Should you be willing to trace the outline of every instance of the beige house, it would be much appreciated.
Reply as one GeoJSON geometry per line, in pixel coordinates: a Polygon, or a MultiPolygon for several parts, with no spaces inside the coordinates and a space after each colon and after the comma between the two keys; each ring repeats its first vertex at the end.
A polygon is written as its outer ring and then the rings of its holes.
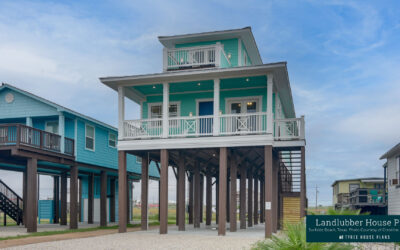
{"type": "Polygon", "coordinates": [[[333,194],[333,206],[337,209],[345,208],[352,209],[361,209],[362,211],[374,213],[383,213],[383,207],[386,207],[385,190],[385,183],[384,178],[376,177],[369,178],[363,178],[351,179],[337,180],[332,184],[333,194]]]}

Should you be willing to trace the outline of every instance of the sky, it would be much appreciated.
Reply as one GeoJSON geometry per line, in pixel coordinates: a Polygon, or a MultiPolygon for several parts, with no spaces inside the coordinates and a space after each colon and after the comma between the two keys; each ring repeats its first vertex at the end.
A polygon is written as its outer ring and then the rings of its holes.
{"type": "MultiPolygon", "coordinates": [[[[162,47],[156,36],[182,34],[239,28],[251,26],[264,64],[286,60],[297,116],[306,115],[306,152],[307,182],[309,205],[315,205],[315,186],[319,189],[318,198],[319,204],[328,205],[332,202],[332,184],[336,179],[383,176],[381,155],[400,141],[400,100],[400,1],[235,1],[229,0],[203,1],[13,1],[1,0],[0,5],[0,81],[14,85],[77,111],[113,125],[117,125],[117,94],[99,82],[98,77],[153,73],[162,71],[162,47]]],[[[13,173],[0,171],[0,178],[20,192],[21,178],[13,173]]],[[[49,178],[42,177],[41,182],[44,196],[51,193],[51,183],[49,178]]],[[[128,119],[139,118],[138,107],[133,105],[125,112],[128,119]]]]}

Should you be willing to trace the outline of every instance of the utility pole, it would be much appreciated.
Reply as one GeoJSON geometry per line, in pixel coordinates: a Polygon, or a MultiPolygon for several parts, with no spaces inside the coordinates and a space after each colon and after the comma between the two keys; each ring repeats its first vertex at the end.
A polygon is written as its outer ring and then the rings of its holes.
{"type": "Polygon", "coordinates": [[[318,191],[319,193],[317,183],[315,187],[316,196],[314,197],[316,197],[315,206],[317,210],[318,205],[317,200],[318,202],[318,191]]]}

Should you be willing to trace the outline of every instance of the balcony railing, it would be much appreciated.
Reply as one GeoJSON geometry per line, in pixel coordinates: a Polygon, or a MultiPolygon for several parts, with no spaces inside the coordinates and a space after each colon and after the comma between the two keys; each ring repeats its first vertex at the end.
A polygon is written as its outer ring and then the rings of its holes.
{"type": "Polygon", "coordinates": [[[349,198],[349,203],[352,205],[385,205],[386,203],[386,194],[384,189],[363,188],[358,188],[350,193],[349,198]]]}
{"type": "Polygon", "coordinates": [[[192,68],[199,67],[219,67],[221,64],[221,58],[226,63],[230,64],[230,61],[226,55],[221,44],[214,44],[216,45],[191,47],[172,49],[164,49],[163,62],[164,71],[171,70],[175,70],[192,68]]]}
{"type": "MultiPolygon", "coordinates": [[[[262,112],[256,113],[226,114],[218,116],[219,127],[217,125],[218,131],[214,131],[214,115],[202,116],[172,117],[168,119],[168,131],[167,138],[184,137],[221,136],[267,134],[267,113],[262,112]]],[[[123,124],[123,139],[144,139],[163,138],[163,119],[142,119],[140,120],[126,120],[123,124]]],[[[288,140],[293,139],[304,139],[304,117],[292,119],[275,120],[275,127],[279,125],[279,129],[275,130],[274,135],[276,139],[284,139],[288,140]]]]}
{"type": "Polygon", "coordinates": [[[302,116],[301,118],[279,119],[274,120],[274,134],[275,138],[281,140],[296,139],[304,139],[305,135],[305,128],[304,117],[302,116]]]}
{"type": "MultiPolygon", "coordinates": [[[[51,133],[41,130],[20,124],[2,124],[0,127],[0,146],[10,146],[14,145],[18,146],[21,145],[28,146],[54,152],[61,152],[61,136],[56,134],[51,133]]],[[[65,138],[64,144],[65,148],[64,153],[70,155],[74,155],[74,139],[65,138]]]]}

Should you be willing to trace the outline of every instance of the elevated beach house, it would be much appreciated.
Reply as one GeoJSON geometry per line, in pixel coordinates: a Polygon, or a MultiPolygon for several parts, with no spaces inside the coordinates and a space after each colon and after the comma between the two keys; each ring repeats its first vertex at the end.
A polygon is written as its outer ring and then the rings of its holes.
{"type": "MultiPolygon", "coordinates": [[[[241,229],[265,222],[265,234],[267,238],[277,230],[283,220],[299,221],[305,214],[306,200],[305,169],[305,128],[304,117],[296,117],[286,62],[263,64],[250,27],[239,29],[171,36],[163,36],[158,38],[163,46],[163,72],[143,75],[101,77],[101,82],[118,92],[119,135],[118,142],[120,180],[126,180],[126,157],[131,154],[142,158],[142,173],[147,172],[149,159],[161,163],[160,178],[160,234],[167,234],[168,192],[168,168],[177,169],[178,222],[179,230],[185,230],[185,197],[188,192],[189,224],[199,227],[202,220],[202,203],[205,194],[205,225],[211,225],[212,201],[216,195],[218,234],[225,235],[226,221],[230,222],[229,229],[233,232],[237,230],[236,213],[239,205],[240,223],[241,229]],[[127,98],[140,105],[140,120],[125,120],[125,102],[127,98]],[[238,191],[241,198],[238,205],[236,200],[238,191]],[[212,193],[212,185],[216,185],[216,194],[212,193]],[[186,178],[190,187],[185,191],[186,178]]],[[[142,205],[148,198],[148,182],[142,178],[142,205]]],[[[126,214],[125,195],[121,195],[119,201],[119,214],[126,214]]],[[[142,209],[142,228],[147,229],[147,209],[142,209]]],[[[119,220],[120,233],[126,231],[126,220],[119,220]]],[[[125,184],[119,188],[121,193],[126,193],[125,184]]]]}
{"type": "Polygon", "coordinates": [[[386,179],[379,177],[370,177],[368,178],[361,178],[337,180],[332,184],[333,194],[333,204],[336,209],[350,209],[355,210],[360,209],[362,214],[367,212],[373,215],[386,214],[387,201],[386,196],[386,179]]]}
{"type": "Polygon", "coordinates": [[[386,160],[385,164],[383,164],[384,174],[386,182],[387,180],[388,200],[387,204],[388,206],[388,215],[400,215],[400,143],[389,150],[379,158],[382,160],[386,160]]]}
{"type": "MultiPolygon", "coordinates": [[[[90,223],[97,222],[104,226],[108,221],[114,222],[121,216],[118,212],[118,167],[117,144],[118,132],[116,128],[40,97],[11,85],[3,83],[0,87],[0,170],[23,172],[21,183],[23,187],[22,198],[5,183],[12,180],[0,180],[0,210],[5,213],[19,224],[23,223],[27,228],[28,232],[36,232],[38,219],[45,218],[54,223],[66,225],[68,216],[71,229],[78,228],[78,220],[90,223]],[[38,200],[38,174],[52,176],[54,180],[52,200],[38,200]],[[68,176],[70,196],[67,200],[67,180],[68,176]],[[67,206],[69,200],[69,217],[67,206]]],[[[129,156],[127,160],[127,170],[124,185],[124,195],[129,196],[132,182],[141,178],[141,168],[135,156],[129,156]]],[[[156,179],[160,176],[154,164],[150,169],[150,177],[156,179]]],[[[127,221],[128,212],[122,216],[127,221]]],[[[130,211],[129,202],[125,210],[130,211]]]]}

